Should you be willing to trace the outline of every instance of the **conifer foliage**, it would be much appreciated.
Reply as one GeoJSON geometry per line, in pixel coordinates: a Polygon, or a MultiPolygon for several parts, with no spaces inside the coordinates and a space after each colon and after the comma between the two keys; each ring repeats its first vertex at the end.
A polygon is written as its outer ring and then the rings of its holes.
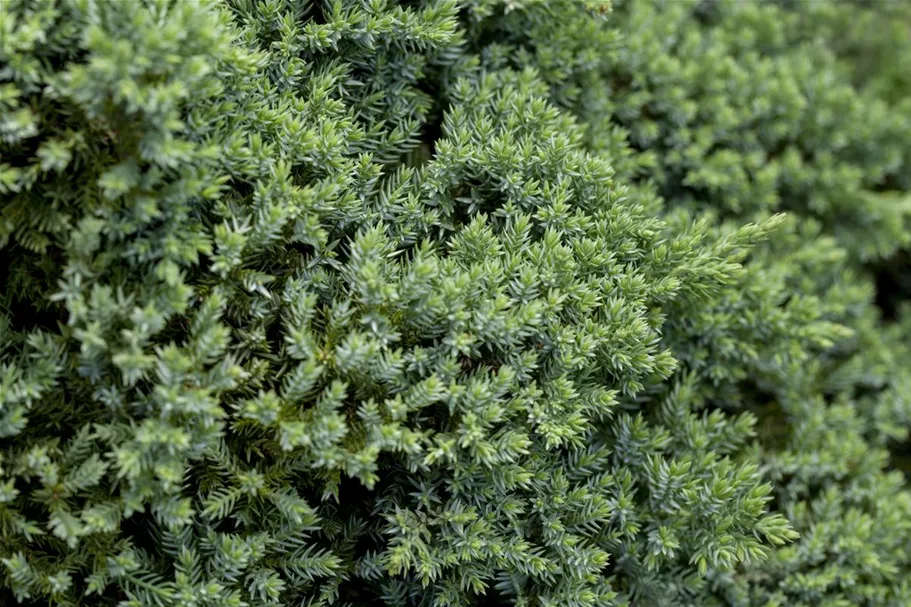
{"type": "MultiPolygon", "coordinates": [[[[911,47],[885,43],[850,18],[874,27],[909,16],[900,6],[812,7],[786,3],[534,0],[5,0],[0,12],[0,604],[68,607],[471,606],[576,607],[691,605],[911,605],[911,495],[901,470],[911,419],[909,292],[892,292],[886,319],[875,305],[877,276],[911,276],[907,266],[911,121],[906,72],[896,69],[911,47]]],[[[909,29],[882,26],[888,41],[911,40],[909,29]]]]}

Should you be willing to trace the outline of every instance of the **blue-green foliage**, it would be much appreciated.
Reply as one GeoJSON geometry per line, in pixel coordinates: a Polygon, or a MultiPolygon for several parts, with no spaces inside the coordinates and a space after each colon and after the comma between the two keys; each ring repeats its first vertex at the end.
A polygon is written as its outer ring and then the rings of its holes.
{"type": "MultiPolygon", "coordinates": [[[[731,2],[632,2],[621,6],[573,0],[136,0],[9,0],[0,5],[0,453],[0,602],[22,605],[156,607],[328,605],[590,607],[632,605],[904,605],[911,601],[911,498],[900,472],[887,472],[911,426],[908,321],[883,324],[868,267],[909,245],[907,192],[911,120],[901,104],[908,84],[900,70],[871,72],[892,56],[908,58],[857,27],[838,40],[848,11],[731,2]]],[[[869,9],[862,16],[874,25],[900,14],[869,9]]]]}
{"type": "MultiPolygon", "coordinates": [[[[610,159],[619,177],[662,195],[668,219],[685,228],[693,213],[710,213],[719,228],[786,210],[791,217],[765,244],[753,249],[743,277],[697,310],[684,304],[668,314],[663,333],[681,367],[695,374],[693,407],[755,413],[759,440],[746,455],[762,463],[775,488],[775,505],[802,533],[799,541],[776,552],[771,562],[742,575],[718,578],[714,595],[725,605],[906,605],[910,600],[909,495],[898,466],[910,471],[906,457],[911,411],[907,317],[884,326],[875,302],[874,271],[887,276],[890,309],[907,299],[907,252],[909,234],[908,161],[911,156],[911,117],[905,72],[895,68],[908,62],[908,3],[619,2],[610,20],[615,30],[584,26],[579,12],[531,10],[492,22],[493,38],[510,41],[512,48],[499,49],[493,66],[536,67],[552,88],[552,99],[588,123],[586,148],[610,159]]],[[[653,595],[646,604],[684,603],[673,586],[665,596],[653,595]]],[[[669,587],[655,583],[656,594],[669,587]]]]}

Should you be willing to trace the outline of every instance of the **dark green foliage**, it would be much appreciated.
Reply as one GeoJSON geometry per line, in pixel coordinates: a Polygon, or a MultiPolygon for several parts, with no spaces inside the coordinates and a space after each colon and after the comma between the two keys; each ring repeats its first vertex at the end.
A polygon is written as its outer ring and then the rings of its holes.
{"type": "Polygon", "coordinates": [[[911,497],[901,470],[911,419],[911,319],[899,310],[910,293],[895,289],[888,323],[875,307],[877,272],[910,275],[900,262],[909,244],[911,118],[905,70],[910,39],[902,6],[804,6],[800,3],[688,2],[582,2],[575,0],[142,0],[9,0],[0,5],[0,487],[0,604],[154,607],[328,605],[589,607],[615,605],[905,605],[911,602],[911,497]]]}
{"type": "MultiPolygon", "coordinates": [[[[899,470],[911,471],[906,455],[911,408],[907,319],[884,326],[874,305],[876,285],[890,316],[900,315],[907,288],[908,205],[911,113],[903,73],[892,68],[907,61],[910,22],[907,3],[763,3],[759,2],[621,2],[610,20],[623,40],[603,31],[576,39],[579,24],[559,11],[524,13],[513,50],[499,53],[508,65],[539,66],[555,91],[578,89],[583,94],[553,98],[589,124],[587,147],[610,158],[619,175],[656,188],[685,227],[691,212],[709,212],[721,221],[763,218],[772,212],[788,211],[792,219],[752,253],[744,278],[696,312],[683,306],[668,315],[664,334],[681,366],[699,374],[697,406],[732,411],[750,410],[758,417],[758,443],[750,455],[763,462],[776,488],[775,503],[803,535],[795,545],[777,551],[772,563],[718,584],[723,603],[794,605],[903,605],[911,601],[907,581],[911,566],[908,494],[899,470]],[[580,66],[574,73],[549,71],[551,48],[566,49],[559,64],[580,66]],[[599,60],[586,63],[590,48],[602,49],[599,60]]],[[[683,599],[673,595],[651,601],[678,605],[683,599]]]]}

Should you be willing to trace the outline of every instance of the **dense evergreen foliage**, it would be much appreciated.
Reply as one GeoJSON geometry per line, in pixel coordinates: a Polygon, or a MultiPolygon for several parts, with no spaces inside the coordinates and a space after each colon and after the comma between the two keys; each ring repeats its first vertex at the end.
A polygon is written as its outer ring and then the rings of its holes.
{"type": "Polygon", "coordinates": [[[911,604],[911,310],[911,4],[900,2],[465,0],[4,0],[0,16],[0,604],[127,607],[403,606],[903,606],[911,604]]]}

